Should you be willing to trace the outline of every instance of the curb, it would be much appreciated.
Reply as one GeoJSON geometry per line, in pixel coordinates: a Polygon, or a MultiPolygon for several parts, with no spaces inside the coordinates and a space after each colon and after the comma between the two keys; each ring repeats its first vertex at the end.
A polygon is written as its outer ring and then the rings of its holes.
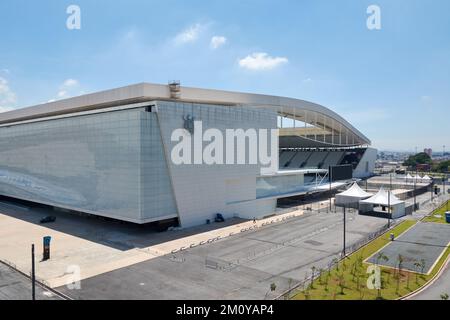
{"type": "Polygon", "coordinates": [[[450,262],[450,255],[448,255],[446,259],[442,265],[437,273],[426,283],[421,287],[410,293],[404,296],[397,299],[395,300],[406,300],[411,298],[419,294],[423,291],[425,290],[433,284],[443,273],[450,262]]]}

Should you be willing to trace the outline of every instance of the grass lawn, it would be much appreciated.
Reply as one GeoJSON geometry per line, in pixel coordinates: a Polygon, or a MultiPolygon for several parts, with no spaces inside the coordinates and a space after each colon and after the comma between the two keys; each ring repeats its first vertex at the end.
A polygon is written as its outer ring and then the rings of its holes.
{"type": "Polygon", "coordinates": [[[432,212],[432,214],[424,218],[422,221],[426,222],[445,223],[446,223],[445,216],[445,214],[447,206],[449,206],[448,207],[450,211],[450,200],[449,200],[446,205],[443,206],[439,208],[432,212]],[[439,218],[434,216],[436,215],[441,215],[441,217],[439,218]]]}
{"type": "MultiPolygon", "coordinates": [[[[450,248],[447,249],[433,270],[430,275],[425,275],[409,272],[403,270],[400,272],[396,269],[381,267],[381,290],[369,289],[367,285],[368,279],[370,275],[367,271],[367,267],[371,264],[362,262],[390,242],[389,235],[392,232],[397,237],[415,224],[417,222],[409,219],[401,223],[391,231],[381,236],[352,254],[342,261],[336,266],[330,270],[322,270],[321,276],[312,283],[308,284],[307,288],[300,288],[290,296],[291,299],[298,300],[367,300],[384,299],[391,300],[399,298],[421,287],[435,275],[450,253],[450,248]]],[[[320,270],[315,270],[316,274],[320,270]]]]}

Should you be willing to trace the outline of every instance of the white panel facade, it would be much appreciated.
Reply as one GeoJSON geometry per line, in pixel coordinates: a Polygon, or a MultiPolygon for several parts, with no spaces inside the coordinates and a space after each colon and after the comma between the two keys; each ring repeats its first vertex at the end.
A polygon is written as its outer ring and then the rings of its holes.
{"type": "Polygon", "coordinates": [[[0,194],[17,198],[134,222],[141,223],[167,216],[176,217],[177,213],[171,192],[170,183],[155,115],[142,109],[136,109],[85,115],[0,127],[0,194]]]}
{"type": "MultiPolygon", "coordinates": [[[[202,121],[203,132],[210,128],[219,129],[225,138],[225,130],[239,128],[246,130],[250,128],[259,129],[276,129],[277,121],[276,112],[260,110],[248,107],[233,107],[176,102],[158,102],[158,115],[167,158],[169,162],[170,172],[181,223],[184,227],[206,223],[206,219],[213,219],[215,214],[220,212],[226,217],[241,216],[245,210],[245,216],[261,216],[265,214],[255,205],[256,193],[256,177],[260,175],[261,168],[259,164],[232,165],[220,164],[207,165],[203,164],[174,164],[171,160],[171,151],[179,141],[171,141],[171,135],[175,129],[184,128],[184,117],[193,116],[196,121],[202,121]],[[236,190],[227,190],[231,188],[236,190]]],[[[272,211],[274,201],[270,201],[271,210],[267,209],[267,203],[265,211],[272,211]]],[[[203,147],[209,143],[205,142],[203,147]]]]}

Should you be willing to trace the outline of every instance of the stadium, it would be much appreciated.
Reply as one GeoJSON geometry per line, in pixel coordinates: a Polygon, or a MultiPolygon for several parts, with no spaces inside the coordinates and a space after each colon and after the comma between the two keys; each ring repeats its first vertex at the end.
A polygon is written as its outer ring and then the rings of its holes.
{"type": "MultiPolygon", "coordinates": [[[[311,102],[284,97],[184,87],[178,81],[166,85],[143,83],[20,109],[0,114],[0,195],[109,218],[141,224],[151,223],[172,224],[188,227],[208,223],[219,212],[226,218],[235,217],[250,219],[266,217],[275,213],[280,199],[329,191],[349,184],[356,179],[367,178],[373,174],[377,151],[370,147],[370,140],[343,118],[328,108],[311,102]],[[201,121],[203,130],[214,129],[224,133],[230,129],[278,130],[275,142],[272,138],[269,145],[276,146],[276,167],[266,168],[259,163],[243,164],[174,163],[172,153],[177,144],[172,137],[175,130],[184,130],[187,135],[196,132],[195,121],[201,121]]],[[[250,157],[251,150],[247,149],[246,158],[250,157]]]]}

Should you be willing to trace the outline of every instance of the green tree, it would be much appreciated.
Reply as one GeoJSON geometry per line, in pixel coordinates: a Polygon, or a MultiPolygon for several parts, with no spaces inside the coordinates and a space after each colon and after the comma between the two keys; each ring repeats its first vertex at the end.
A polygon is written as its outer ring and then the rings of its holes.
{"type": "Polygon", "coordinates": [[[418,270],[421,266],[421,263],[417,261],[414,263],[414,264],[416,271],[416,284],[418,284],[418,277],[419,273],[418,275],[418,270]]]}
{"type": "Polygon", "coordinates": [[[411,156],[406,160],[404,161],[404,165],[415,169],[418,164],[431,164],[432,162],[431,157],[427,154],[423,152],[411,156]]]}

